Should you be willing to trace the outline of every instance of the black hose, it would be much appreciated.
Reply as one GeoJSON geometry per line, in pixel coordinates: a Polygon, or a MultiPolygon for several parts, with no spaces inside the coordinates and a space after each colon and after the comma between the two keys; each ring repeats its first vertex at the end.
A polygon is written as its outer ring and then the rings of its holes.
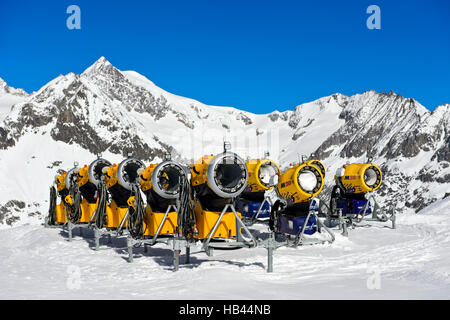
{"type": "Polygon", "coordinates": [[[48,224],[50,225],[54,225],[56,222],[56,207],[57,195],[56,190],[54,186],[50,187],[50,192],[49,209],[49,213],[47,219],[48,224]]]}
{"type": "Polygon", "coordinates": [[[181,178],[180,190],[179,194],[178,217],[178,227],[181,228],[182,235],[186,238],[193,238],[193,232],[195,224],[195,220],[193,212],[193,203],[191,200],[191,186],[187,178],[186,172],[181,178]]]}
{"type": "Polygon", "coordinates": [[[98,190],[98,206],[96,211],[95,222],[97,228],[102,229],[104,226],[106,218],[106,210],[108,198],[107,189],[105,183],[102,181],[98,190]]]}
{"type": "Polygon", "coordinates": [[[136,209],[130,206],[128,210],[129,210],[128,221],[128,230],[131,236],[135,239],[143,239],[146,231],[147,225],[144,229],[145,215],[145,207],[139,187],[133,185],[131,196],[135,195],[135,203],[136,209]]]}

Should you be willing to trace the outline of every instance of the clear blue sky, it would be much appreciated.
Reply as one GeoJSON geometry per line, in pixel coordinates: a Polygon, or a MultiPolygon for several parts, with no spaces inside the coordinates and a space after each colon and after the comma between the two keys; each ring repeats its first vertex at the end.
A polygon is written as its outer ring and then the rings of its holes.
{"type": "Polygon", "coordinates": [[[201,0],[53,1],[0,0],[0,76],[11,85],[32,92],[59,75],[71,72],[80,73],[102,55],[120,70],[134,70],[144,75],[167,91],[195,99],[208,104],[233,106],[257,113],[291,109],[296,105],[338,92],[349,95],[372,89],[386,92],[392,90],[407,97],[413,97],[432,110],[439,104],[450,103],[450,0],[407,1],[397,0],[294,1],[234,0],[201,0]],[[67,6],[75,4],[81,8],[81,30],[70,30],[66,28],[67,6]],[[371,3],[381,7],[381,30],[368,30],[366,9],[371,3]]]}

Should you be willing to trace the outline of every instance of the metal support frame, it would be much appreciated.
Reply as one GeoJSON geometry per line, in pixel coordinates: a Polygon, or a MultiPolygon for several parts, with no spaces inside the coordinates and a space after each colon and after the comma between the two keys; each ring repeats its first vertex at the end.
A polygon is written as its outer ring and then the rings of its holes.
{"type": "Polygon", "coordinates": [[[64,231],[64,227],[67,223],[67,229],[69,238],[69,242],[72,241],[73,237],[73,231],[75,228],[79,228],[80,236],[83,236],[83,229],[91,229],[91,228],[87,223],[85,224],[75,224],[70,221],[70,220],[66,220],[68,221],[63,225],[63,229],[64,231]]]}
{"type": "Polygon", "coordinates": [[[213,228],[209,232],[205,240],[203,243],[202,247],[207,253],[210,253],[210,249],[219,248],[244,248],[242,247],[252,248],[257,246],[257,241],[246,226],[238,215],[235,208],[233,204],[226,204],[218,218],[215,223],[213,228]],[[236,220],[236,242],[224,242],[211,244],[211,240],[228,208],[232,210],[236,220]],[[249,237],[250,235],[250,240],[246,240],[243,236],[241,232],[241,227],[249,237]]]}
{"type": "Polygon", "coordinates": [[[329,221],[329,225],[331,225],[331,221],[338,220],[339,230],[343,230],[342,234],[345,236],[348,236],[348,226],[351,226],[353,230],[358,224],[364,221],[369,222],[386,222],[390,221],[392,225],[391,229],[396,229],[396,219],[395,204],[391,206],[391,211],[388,215],[384,212],[378,213],[379,206],[375,199],[374,194],[369,194],[367,201],[363,209],[361,209],[359,213],[355,214],[345,215],[342,214],[342,209],[338,209],[338,217],[332,217],[330,208],[327,206],[329,214],[327,214],[327,220],[329,221]],[[373,206],[371,218],[367,217],[366,213],[369,207],[370,200],[373,200],[373,206]]]}
{"type": "Polygon", "coordinates": [[[259,245],[267,249],[267,272],[272,274],[273,270],[273,255],[274,251],[280,247],[285,246],[287,242],[280,242],[276,241],[274,232],[271,232],[268,238],[259,242],[259,245]]]}
{"type": "Polygon", "coordinates": [[[297,234],[292,242],[288,239],[286,245],[296,247],[304,245],[311,245],[327,243],[331,243],[335,241],[335,237],[333,232],[322,222],[314,211],[310,210],[301,229],[297,234]],[[309,239],[305,237],[305,231],[310,217],[315,217],[317,224],[318,231],[320,234],[322,229],[326,231],[330,237],[330,240],[313,239],[309,239]]]}
{"type": "Polygon", "coordinates": [[[100,246],[100,238],[105,234],[108,238],[108,243],[112,243],[112,237],[119,238],[117,237],[125,236],[122,231],[120,234],[117,230],[115,230],[99,229],[96,225],[91,225],[91,229],[94,231],[95,247],[94,251],[98,251],[100,246]]]}
{"type": "Polygon", "coordinates": [[[269,273],[273,272],[273,255],[274,251],[280,247],[285,246],[297,248],[298,246],[307,245],[313,245],[317,244],[330,243],[334,242],[335,237],[332,231],[328,228],[322,222],[314,211],[310,210],[300,231],[295,236],[294,240],[291,240],[289,235],[284,241],[277,241],[274,232],[271,232],[268,239],[259,241],[259,245],[266,248],[268,257],[267,268],[267,272],[269,273]],[[323,229],[329,234],[330,238],[329,240],[313,239],[307,239],[304,234],[307,225],[309,220],[313,215],[316,218],[318,231],[320,234],[322,229],[323,229]]]}
{"type": "Polygon", "coordinates": [[[269,197],[264,197],[264,198],[256,213],[251,217],[249,218],[244,217],[242,220],[245,224],[246,226],[250,226],[259,221],[258,219],[263,207],[265,203],[268,203],[270,207],[272,205],[271,201],[269,197]]]}
{"type": "Polygon", "coordinates": [[[128,256],[128,260],[131,264],[133,261],[133,247],[137,245],[139,246],[144,245],[144,251],[147,252],[147,246],[152,246],[158,243],[163,243],[172,247],[174,260],[173,258],[174,271],[178,271],[180,262],[180,255],[183,247],[185,249],[186,255],[185,264],[190,263],[190,248],[191,242],[186,239],[178,234],[169,234],[170,238],[159,238],[161,230],[163,226],[167,219],[169,213],[173,211],[178,212],[177,206],[173,204],[169,205],[161,222],[159,225],[155,234],[151,239],[135,239],[128,235],[127,240],[128,256]]]}

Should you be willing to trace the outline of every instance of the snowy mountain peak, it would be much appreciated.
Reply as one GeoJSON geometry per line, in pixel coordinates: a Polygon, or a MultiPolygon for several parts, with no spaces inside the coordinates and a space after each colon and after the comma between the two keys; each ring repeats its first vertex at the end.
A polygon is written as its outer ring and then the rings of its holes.
{"type": "Polygon", "coordinates": [[[105,73],[109,74],[113,73],[113,70],[118,71],[106,58],[102,56],[95,62],[83,72],[83,75],[88,75],[92,74],[105,73]]]}
{"type": "Polygon", "coordinates": [[[17,89],[9,86],[6,81],[1,78],[0,79],[0,93],[6,94],[10,94],[18,96],[27,96],[28,94],[27,92],[22,89],[17,89]]]}

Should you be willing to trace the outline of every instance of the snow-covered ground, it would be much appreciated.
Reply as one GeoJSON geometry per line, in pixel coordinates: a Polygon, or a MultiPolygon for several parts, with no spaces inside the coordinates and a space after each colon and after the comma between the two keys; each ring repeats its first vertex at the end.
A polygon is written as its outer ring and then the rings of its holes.
{"type": "MultiPolygon", "coordinates": [[[[192,249],[191,264],[181,266],[178,272],[172,272],[172,251],[166,245],[157,245],[144,254],[143,248],[136,249],[134,263],[127,263],[126,238],[113,239],[112,246],[102,239],[100,251],[93,251],[93,233],[86,231],[83,238],[77,235],[72,242],[68,242],[66,234],[59,229],[47,229],[40,225],[32,224],[0,230],[0,299],[417,299],[450,299],[450,196],[433,204],[417,214],[402,214],[398,216],[397,230],[391,230],[387,224],[375,223],[370,228],[362,226],[349,231],[349,238],[344,237],[335,228],[336,240],[333,244],[293,248],[282,247],[274,252],[274,273],[266,274],[267,259],[266,250],[262,248],[227,251],[216,251],[213,257],[209,257],[198,247],[192,249]]],[[[251,228],[257,235],[266,232],[267,226],[256,225],[251,228]]]]}

